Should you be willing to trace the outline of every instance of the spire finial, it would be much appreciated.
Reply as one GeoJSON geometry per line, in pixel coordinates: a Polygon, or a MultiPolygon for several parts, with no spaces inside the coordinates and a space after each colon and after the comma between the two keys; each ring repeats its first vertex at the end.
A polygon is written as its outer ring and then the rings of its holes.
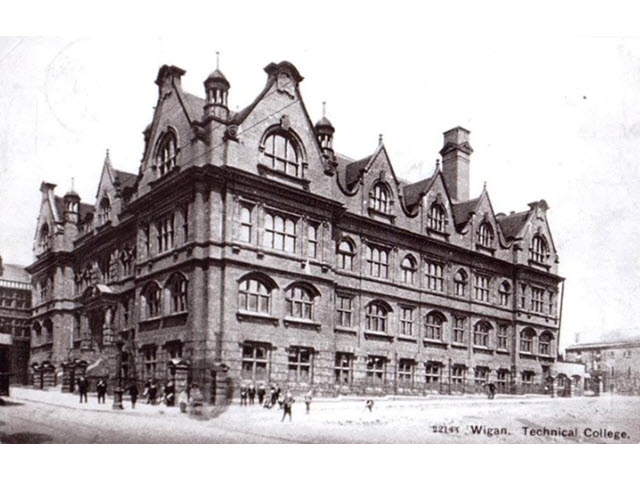
{"type": "Polygon", "coordinates": [[[436,160],[436,171],[439,171],[440,169],[440,160],[438,157],[436,160]]]}
{"type": "Polygon", "coordinates": [[[106,151],[106,155],[105,160],[109,160],[110,159],[110,155],[109,148],[107,148],[106,151]]]}
{"type": "Polygon", "coordinates": [[[326,101],[323,101],[322,104],[322,113],[323,117],[326,117],[326,101]]]}
{"type": "Polygon", "coordinates": [[[487,188],[487,184],[486,179],[483,184],[483,190],[486,190],[487,188]]]}
{"type": "Polygon", "coordinates": [[[218,51],[216,51],[216,69],[219,69],[219,56],[220,52],[218,51]]]}
{"type": "Polygon", "coordinates": [[[383,141],[383,135],[381,132],[379,135],[379,144],[382,145],[383,141]]]}
{"type": "Polygon", "coordinates": [[[75,190],[74,185],[74,177],[71,177],[71,190],[73,191],[75,190]]]}

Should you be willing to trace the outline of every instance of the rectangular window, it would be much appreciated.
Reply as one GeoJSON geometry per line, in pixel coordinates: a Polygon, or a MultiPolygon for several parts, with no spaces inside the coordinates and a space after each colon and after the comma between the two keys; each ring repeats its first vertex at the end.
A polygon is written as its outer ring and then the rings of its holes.
{"type": "Polygon", "coordinates": [[[307,238],[308,250],[307,255],[311,258],[317,258],[318,248],[318,233],[319,229],[318,224],[310,223],[307,230],[307,238]]]}
{"type": "Polygon", "coordinates": [[[487,367],[483,367],[477,366],[474,370],[475,375],[474,380],[476,387],[482,387],[486,384],[488,380],[489,370],[487,367]]]}
{"type": "Polygon", "coordinates": [[[479,274],[475,274],[475,282],[474,287],[475,297],[476,301],[489,302],[490,298],[490,291],[489,287],[490,281],[489,277],[479,274]]]}
{"type": "Polygon", "coordinates": [[[242,378],[257,381],[268,381],[268,346],[260,344],[244,344],[242,352],[242,378]]]}
{"type": "Polygon", "coordinates": [[[539,345],[538,343],[539,353],[541,355],[550,355],[550,338],[548,335],[544,334],[539,338],[539,345]]]}
{"type": "Polygon", "coordinates": [[[550,316],[553,315],[554,303],[554,294],[553,292],[549,292],[548,297],[549,301],[548,306],[548,312],[550,316]]]}
{"type": "Polygon", "coordinates": [[[500,350],[508,350],[508,327],[505,325],[498,325],[497,330],[497,348],[500,350]]]}
{"type": "Polygon", "coordinates": [[[532,296],[531,301],[531,310],[538,313],[543,313],[544,297],[544,289],[539,288],[535,287],[532,287],[531,292],[532,296]]]}
{"type": "Polygon", "coordinates": [[[402,307],[401,313],[400,326],[400,334],[404,336],[413,336],[414,332],[414,321],[413,317],[414,309],[407,307],[402,307]]]}
{"type": "Polygon", "coordinates": [[[166,353],[168,358],[172,360],[177,360],[182,359],[183,351],[183,346],[182,342],[178,341],[171,341],[173,342],[168,342],[165,346],[166,353]]]}
{"type": "Polygon", "coordinates": [[[383,356],[368,356],[366,365],[367,383],[368,386],[378,387],[382,387],[384,385],[386,360],[383,356]]]}
{"type": "Polygon", "coordinates": [[[453,342],[461,344],[465,342],[465,327],[466,319],[461,319],[455,318],[453,326],[453,342]]]}
{"type": "Polygon", "coordinates": [[[350,385],[352,377],[353,355],[349,353],[341,352],[336,352],[335,357],[335,378],[336,384],[341,385],[350,385]]]}
{"type": "Polygon", "coordinates": [[[296,233],[296,223],[290,218],[275,214],[267,213],[265,216],[265,231],[263,243],[264,247],[291,253],[295,253],[296,233]]]}
{"type": "Polygon", "coordinates": [[[368,271],[369,275],[378,278],[388,279],[388,275],[389,253],[387,249],[375,246],[366,246],[366,252],[368,267],[368,271]]]}
{"type": "Polygon", "coordinates": [[[151,255],[151,246],[150,225],[145,225],[147,226],[143,226],[142,230],[143,244],[144,251],[143,251],[145,258],[149,258],[151,255]]]}
{"type": "Polygon", "coordinates": [[[427,262],[425,266],[426,272],[426,288],[430,290],[438,291],[442,292],[444,290],[443,275],[443,266],[440,264],[432,262],[427,262]]]}
{"type": "Polygon", "coordinates": [[[156,374],[157,359],[156,355],[157,351],[157,347],[155,345],[143,347],[143,352],[144,366],[146,378],[154,378],[156,374]]]}
{"type": "Polygon", "coordinates": [[[522,379],[523,393],[533,393],[534,372],[530,371],[523,371],[522,374],[522,379]]]}
{"type": "Polygon", "coordinates": [[[249,243],[251,242],[252,228],[252,210],[249,206],[243,205],[240,211],[240,223],[239,240],[243,242],[249,243]]]}
{"type": "Polygon", "coordinates": [[[337,320],[337,325],[345,327],[352,327],[353,304],[353,300],[351,297],[341,296],[340,295],[336,297],[336,305],[338,317],[337,320]]]}
{"type": "Polygon", "coordinates": [[[174,215],[172,214],[159,221],[156,226],[157,230],[158,252],[161,253],[172,249],[174,245],[174,215]]]}
{"type": "Polygon", "coordinates": [[[312,351],[310,348],[302,347],[290,347],[288,358],[288,381],[299,383],[309,383],[311,379],[312,365],[312,351]]]}
{"type": "Polygon", "coordinates": [[[415,362],[411,359],[400,359],[398,365],[398,378],[399,386],[406,388],[411,388],[413,384],[413,378],[414,364],[415,362]]]}
{"type": "Polygon", "coordinates": [[[183,217],[183,225],[182,223],[183,229],[183,244],[188,242],[189,234],[189,205],[185,204],[182,211],[183,217]]]}
{"type": "Polygon", "coordinates": [[[505,370],[498,370],[497,375],[496,384],[497,382],[497,391],[500,393],[508,393],[509,377],[509,371],[505,370]]]}
{"type": "Polygon", "coordinates": [[[521,284],[520,286],[521,290],[520,297],[520,306],[522,309],[526,309],[526,293],[527,287],[525,284],[521,284]]]}
{"type": "Polygon", "coordinates": [[[427,362],[426,366],[425,375],[425,381],[427,385],[436,385],[440,383],[442,370],[442,366],[440,363],[432,362],[427,362]]]}
{"type": "Polygon", "coordinates": [[[465,378],[466,367],[462,365],[453,365],[451,371],[451,381],[453,385],[463,385],[465,378]]]}

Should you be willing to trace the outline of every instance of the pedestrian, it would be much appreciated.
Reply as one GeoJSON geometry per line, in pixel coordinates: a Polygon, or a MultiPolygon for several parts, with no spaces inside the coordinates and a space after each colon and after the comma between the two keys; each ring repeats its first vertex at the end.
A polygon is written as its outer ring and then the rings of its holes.
{"type": "Polygon", "coordinates": [[[266,394],[266,390],[264,385],[265,384],[261,383],[258,388],[258,392],[257,390],[259,404],[261,404],[262,405],[266,394]]]}
{"type": "Polygon", "coordinates": [[[151,379],[149,383],[148,395],[148,399],[147,403],[151,403],[149,404],[154,405],[156,404],[157,390],[157,385],[155,379],[151,379]]]}
{"type": "Polygon", "coordinates": [[[98,382],[96,387],[98,398],[98,403],[106,403],[106,396],[107,386],[106,382],[102,377],[98,382]]]}
{"type": "Polygon", "coordinates": [[[249,402],[250,405],[254,405],[255,398],[256,394],[256,389],[254,384],[252,382],[249,386],[248,390],[249,402]]]}
{"type": "Polygon", "coordinates": [[[84,399],[84,403],[88,403],[87,393],[88,387],[88,383],[85,376],[81,376],[78,381],[78,388],[80,399],[80,403],[83,403],[83,399],[84,399]]]}
{"type": "Polygon", "coordinates": [[[292,406],[295,401],[295,400],[289,391],[288,390],[284,397],[282,404],[283,410],[284,408],[283,416],[281,422],[283,422],[285,418],[288,414],[289,420],[292,421],[292,406]]]}
{"type": "Polygon", "coordinates": [[[276,402],[277,402],[281,394],[281,390],[277,383],[275,386],[275,393],[276,397],[275,398],[276,402]]]}
{"type": "Polygon", "coordinates": [[[181,413],[185,413],[187,412],[187,408],[189,401],[189,396],[186,390],[187,389],[183,390],[182,390],[178,396],[178,402],[180,409],[181,413]]]}
{"type": "Polygon", "coordinates": [[[488,398],[490,399],[494,399],[496,390],[496,387],[494,383],[489,383],[488,386],[489,391],[488,398]]]}
{"type": "Polygon", "coordinates": [[[247,391],[247,387],[243,385],[244,386],[241,386],[240,392],[241,406],[246,406],[247,404],[247,396],[248,392],[247,391]]]}
{"type": "Polygon", "coordinates": [[[371,399],[367,399],[365,405],[365,407],[370,411],[368,412],[372,412],[372,409],[374,405],[374,401],[371,399]]]}
{"type": "Polygon", "coordinates": [[[170,379],[169,379],[166,384],[164,390],[164,396],[165,402],[167,406],[174,406],[175,402],[175,386],[172,380],[170,379]]]}
{"type": "Polygon", "coordinates": [[[271,406],[275,405],[276,401],[277,401],[276,390],[275,386],[272,386],[270,390],[270,402],[271,406]]]}
{"type": "Polygon", "coordinates": [[[145,387],[143,392],[143,396],[146,397],[147,401],[146,402],[148,405],[150,402],[150,398],[149,394],[151,383],[151,379],[148,379],[145,383],[145,387]]]}
{"type": "Polygon", "coordinates": [[[312,399],[313,389],[310,389],[304,397],[304,400],[306,408],[306,414],[309,414],[310,412],[310,407],[312,399]]]}
{"type": "Polygon", "coordinates": [[[129,392],[131,400],[132,408],[133,409],[135,409],[135,407],[137,399],[139,392],[135,381],[129,387],[129,392]]]}

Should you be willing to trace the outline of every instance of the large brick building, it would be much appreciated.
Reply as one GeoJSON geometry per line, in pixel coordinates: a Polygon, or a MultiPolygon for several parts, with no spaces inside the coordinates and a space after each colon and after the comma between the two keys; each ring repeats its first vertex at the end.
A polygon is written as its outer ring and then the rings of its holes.
{"type": "Polygon", "coordinates": [[[0,366],[0,371],[10,372],[10,383],[27,384],[29,380],[29,373],[28,369],[29,359],[30,333],[31,283],[30,276],[22,266],[4,263],[0,256],[0,334],[4,334],[7,339],[6,344],[6,355],[0,363],[5,363],[4,368],[0,366]]]}
{"type": "Polygon", "coordinates": [[[163,379],[179,370],[204,387],[207,396],[224,396],[243,382],[269,382],[301,392],[313,387],[317,394],[370,393],[474,392],[491,380],[504,392],[541,391],[558,376],[557,347],[562,278],[558,275],[558,257],[547,221],[545,200],[531,202],[526,210],[508,215],[495,213],[486,189],[472,199],[469,194],[470,132],[460,127],[445,132],[441,163],[430,178],[406,181],[397,177],[381,138],[369,156],[356,160],[333,151],[334,126],[324,117],[313,125],[298,89],[303,77],[291,63],[268,64],[266,86],[251,104],[236,113],[226,106],[230,84],[218,69],[204,81],[204,99],[182,90],[183,69],[164,65],[157,75],[158,99],[151,124],[144,131],[145,148],[138,175],[115,170],[107,153],[94,204],[84,204],[73,190],[59,198],[50,183],[42,183],[42,205],[37,223],[34,263],[29,268],[37,287],[33,313],[32,360],[35,370],[45,368],[49,385],[56,371],[67,384],[74,369],[100,369],[113,377],[119,358],[126,377],[163,379]]]}

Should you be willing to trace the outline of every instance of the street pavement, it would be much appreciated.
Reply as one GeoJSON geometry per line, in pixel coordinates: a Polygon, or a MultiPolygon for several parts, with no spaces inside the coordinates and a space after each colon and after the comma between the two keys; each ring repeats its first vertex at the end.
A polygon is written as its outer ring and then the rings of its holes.
{"type": "Polygon", "coordinates": [[[376,399],[371,413],[366,409],[363,398],[314,399],[308,415],[301,399],[294,404],[292,419],[281,422],[282,410],[262,408],[258,405],[244,407],[236,404],[225,407],[207,406],[202,416],[183,415],[177,407],[154,406],[139,402],[134,411],[126,400],[124,410],[112,410],[112,397],[107,397],[107,404],[98,404],[95,396],[90,395],[88,404],[80,404],[78,396],[54,390],[47,391],[13,387],[5,406],[0,408],[0,443],[602,443],[640,443],[640,398],[612,396],[567,398],[553,398],[541,396],[498,396],[493,401],[481,396],[410,398],[405,397],[376,399]]]}

